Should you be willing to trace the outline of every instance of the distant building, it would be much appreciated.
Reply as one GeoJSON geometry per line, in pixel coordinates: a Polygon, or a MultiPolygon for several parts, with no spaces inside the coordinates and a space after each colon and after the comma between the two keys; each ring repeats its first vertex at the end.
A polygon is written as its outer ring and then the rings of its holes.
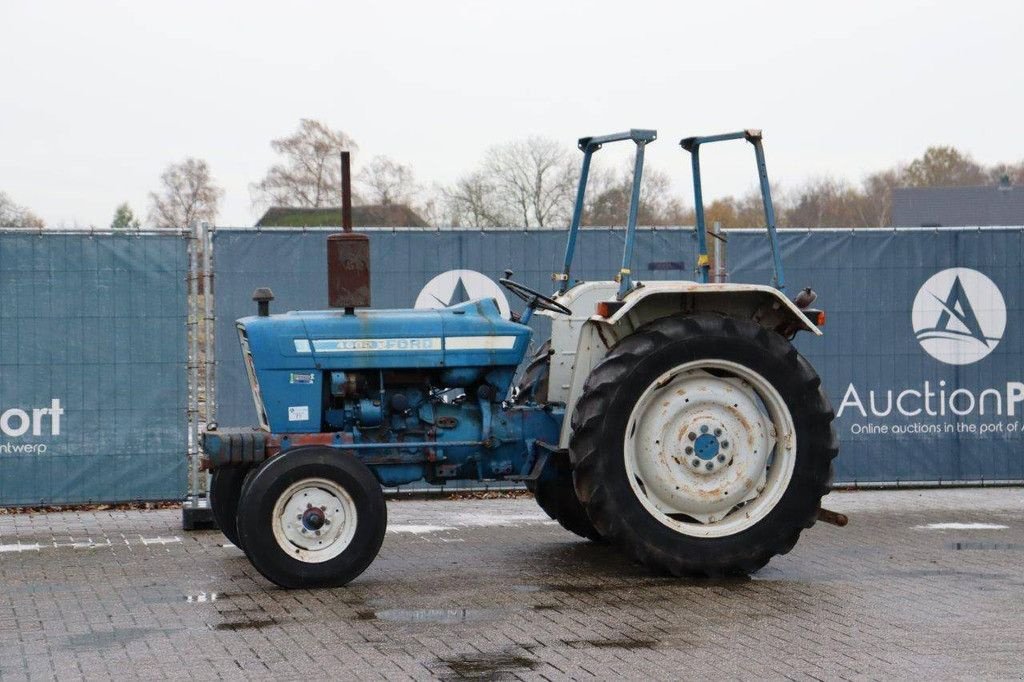
{"type": "MultiPolygon", "coordinates": [[[[341,225],[341,207],[307,208],[285,207],[270,207],[256,223],[255,227],[328,227],[341,225]]],[[[352,217],[353,227],[428,227],[427,222],[409,206],[402,204],[390,205],[360,205],[352,207],[352,217]]]]}
{"type": "Polygon", "coordinates": [[[972,187],[911,188],[898,188],[893,191],[893,226],[906,227],[984,226],[1024,226],[1024,186],[1012,186],[1007,177],[997,185],[972,187]]]}

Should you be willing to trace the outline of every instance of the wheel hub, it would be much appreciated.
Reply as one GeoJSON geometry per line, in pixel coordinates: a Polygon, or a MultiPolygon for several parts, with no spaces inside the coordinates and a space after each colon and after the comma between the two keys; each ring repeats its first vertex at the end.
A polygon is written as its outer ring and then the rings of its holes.
{"type": "Polygon", "coordinates": [[[741,516],[765,489],[778,453],[795,454],[795,437],[789,412],[773,387],[763,378],[744,367],[727,361],[708,360],[682,365],[652,383],[633,408],[623,449],[631,482],[641,501],[668,525],[697,534],[714,535],[718,532],[710,530],[724,519],[741,516]]]}
{"type": "Polygon", "coordinates": [[[704,476],[709,476],[732,463],[729,451],[730,442],[724,424],[697,420],[699,422],[685,428],[686,436],[684,440],[684,450],[686,465],[695,473],[704,476]]]}
{"type": "Polygon", "coordinates": [[[310,507],[301,517],[303,527],[309,531],[316,531],[321,529],[324,525],[326,521],[326,510],[310,507]]]}
{"type": "Polygon", "coordinates": [[[337,483],[326,479],[307,479],[292,484],[279,496],[273,512],[274,535],[280,547],[292,557],[305,562],[316,563],[328,560],[338,555],[350,544],[355,533],[356,519],[355,504],[348,492],[337,483]]]}
{"type": "Polygon", "coordinates": [[[718,438],[707,433],[703,433],[702,435],[696,438],[694,449],[697,456],[701,459],[707,461],[713,460],[718,454],[720,450],[720,446],[718,438]]]}

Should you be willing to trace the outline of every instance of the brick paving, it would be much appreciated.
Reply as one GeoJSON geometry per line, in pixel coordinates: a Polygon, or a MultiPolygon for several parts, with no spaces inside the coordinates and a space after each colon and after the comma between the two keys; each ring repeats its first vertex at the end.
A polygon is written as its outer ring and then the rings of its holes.
{"type": "Polygon", "coordinates": [[[0,516],[0,679],[101,678],[187,679],[404,679],[408,678],[573,679],[788,678],[792,679],[1019,678],[1024,674],[1023,490],[986,490],[834,493],[827,505],[852,516],[844,530],[820,524],[806,533],[794,551],[747,580],[683,581],[657,576],[623,559],[614,549],[582,541],[549,522],[531,500],[451,501],[394,501],[389,505],[391,525],[380,556],[362,577],[344,589],[287,592],[268,584],[217,531],[182,532],[177,511],[134,511],[0,516]],[[938,523],[987,524],[1006,528],[927,528],[938,523]]]}

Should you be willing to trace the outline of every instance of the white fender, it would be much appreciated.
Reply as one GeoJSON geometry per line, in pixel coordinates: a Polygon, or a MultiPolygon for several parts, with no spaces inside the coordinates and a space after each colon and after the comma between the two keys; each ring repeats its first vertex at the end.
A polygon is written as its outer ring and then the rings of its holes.
{"type": "Polygon", "coordinates": [[[703,284],[687,281],[650,281],[639,285],[625,296],[620,307],[607,318],[596,314],[597,303],[614,300],[619,285],[615,282],[589,282],[579,284],[558,297],[558,301],[573,311],[572,316],[543,312],[552,319],[552,357],[549,379],[549,402],[565,402],[566,414],[560,436],[560,447],[567,448],[571,434],[571,416],[589,374],[615,344],[652,320],[679,313],[716,312],[733,317],[752,320],[771,330],[790,322],[796,330],[804,330],[820,336],[822,332],[784,293],[771,286],[735,283],[703,284]]]}

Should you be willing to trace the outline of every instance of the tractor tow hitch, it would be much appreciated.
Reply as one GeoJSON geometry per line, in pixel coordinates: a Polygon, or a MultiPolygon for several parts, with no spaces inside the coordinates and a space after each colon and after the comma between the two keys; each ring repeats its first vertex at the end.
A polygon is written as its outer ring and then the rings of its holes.
{"type": "Polygon", "coordinates": [[[849,520],[847,515],[820,507],[817,516],[818,520],[840,527],[844,527],[848,524],[849,520]]]}

